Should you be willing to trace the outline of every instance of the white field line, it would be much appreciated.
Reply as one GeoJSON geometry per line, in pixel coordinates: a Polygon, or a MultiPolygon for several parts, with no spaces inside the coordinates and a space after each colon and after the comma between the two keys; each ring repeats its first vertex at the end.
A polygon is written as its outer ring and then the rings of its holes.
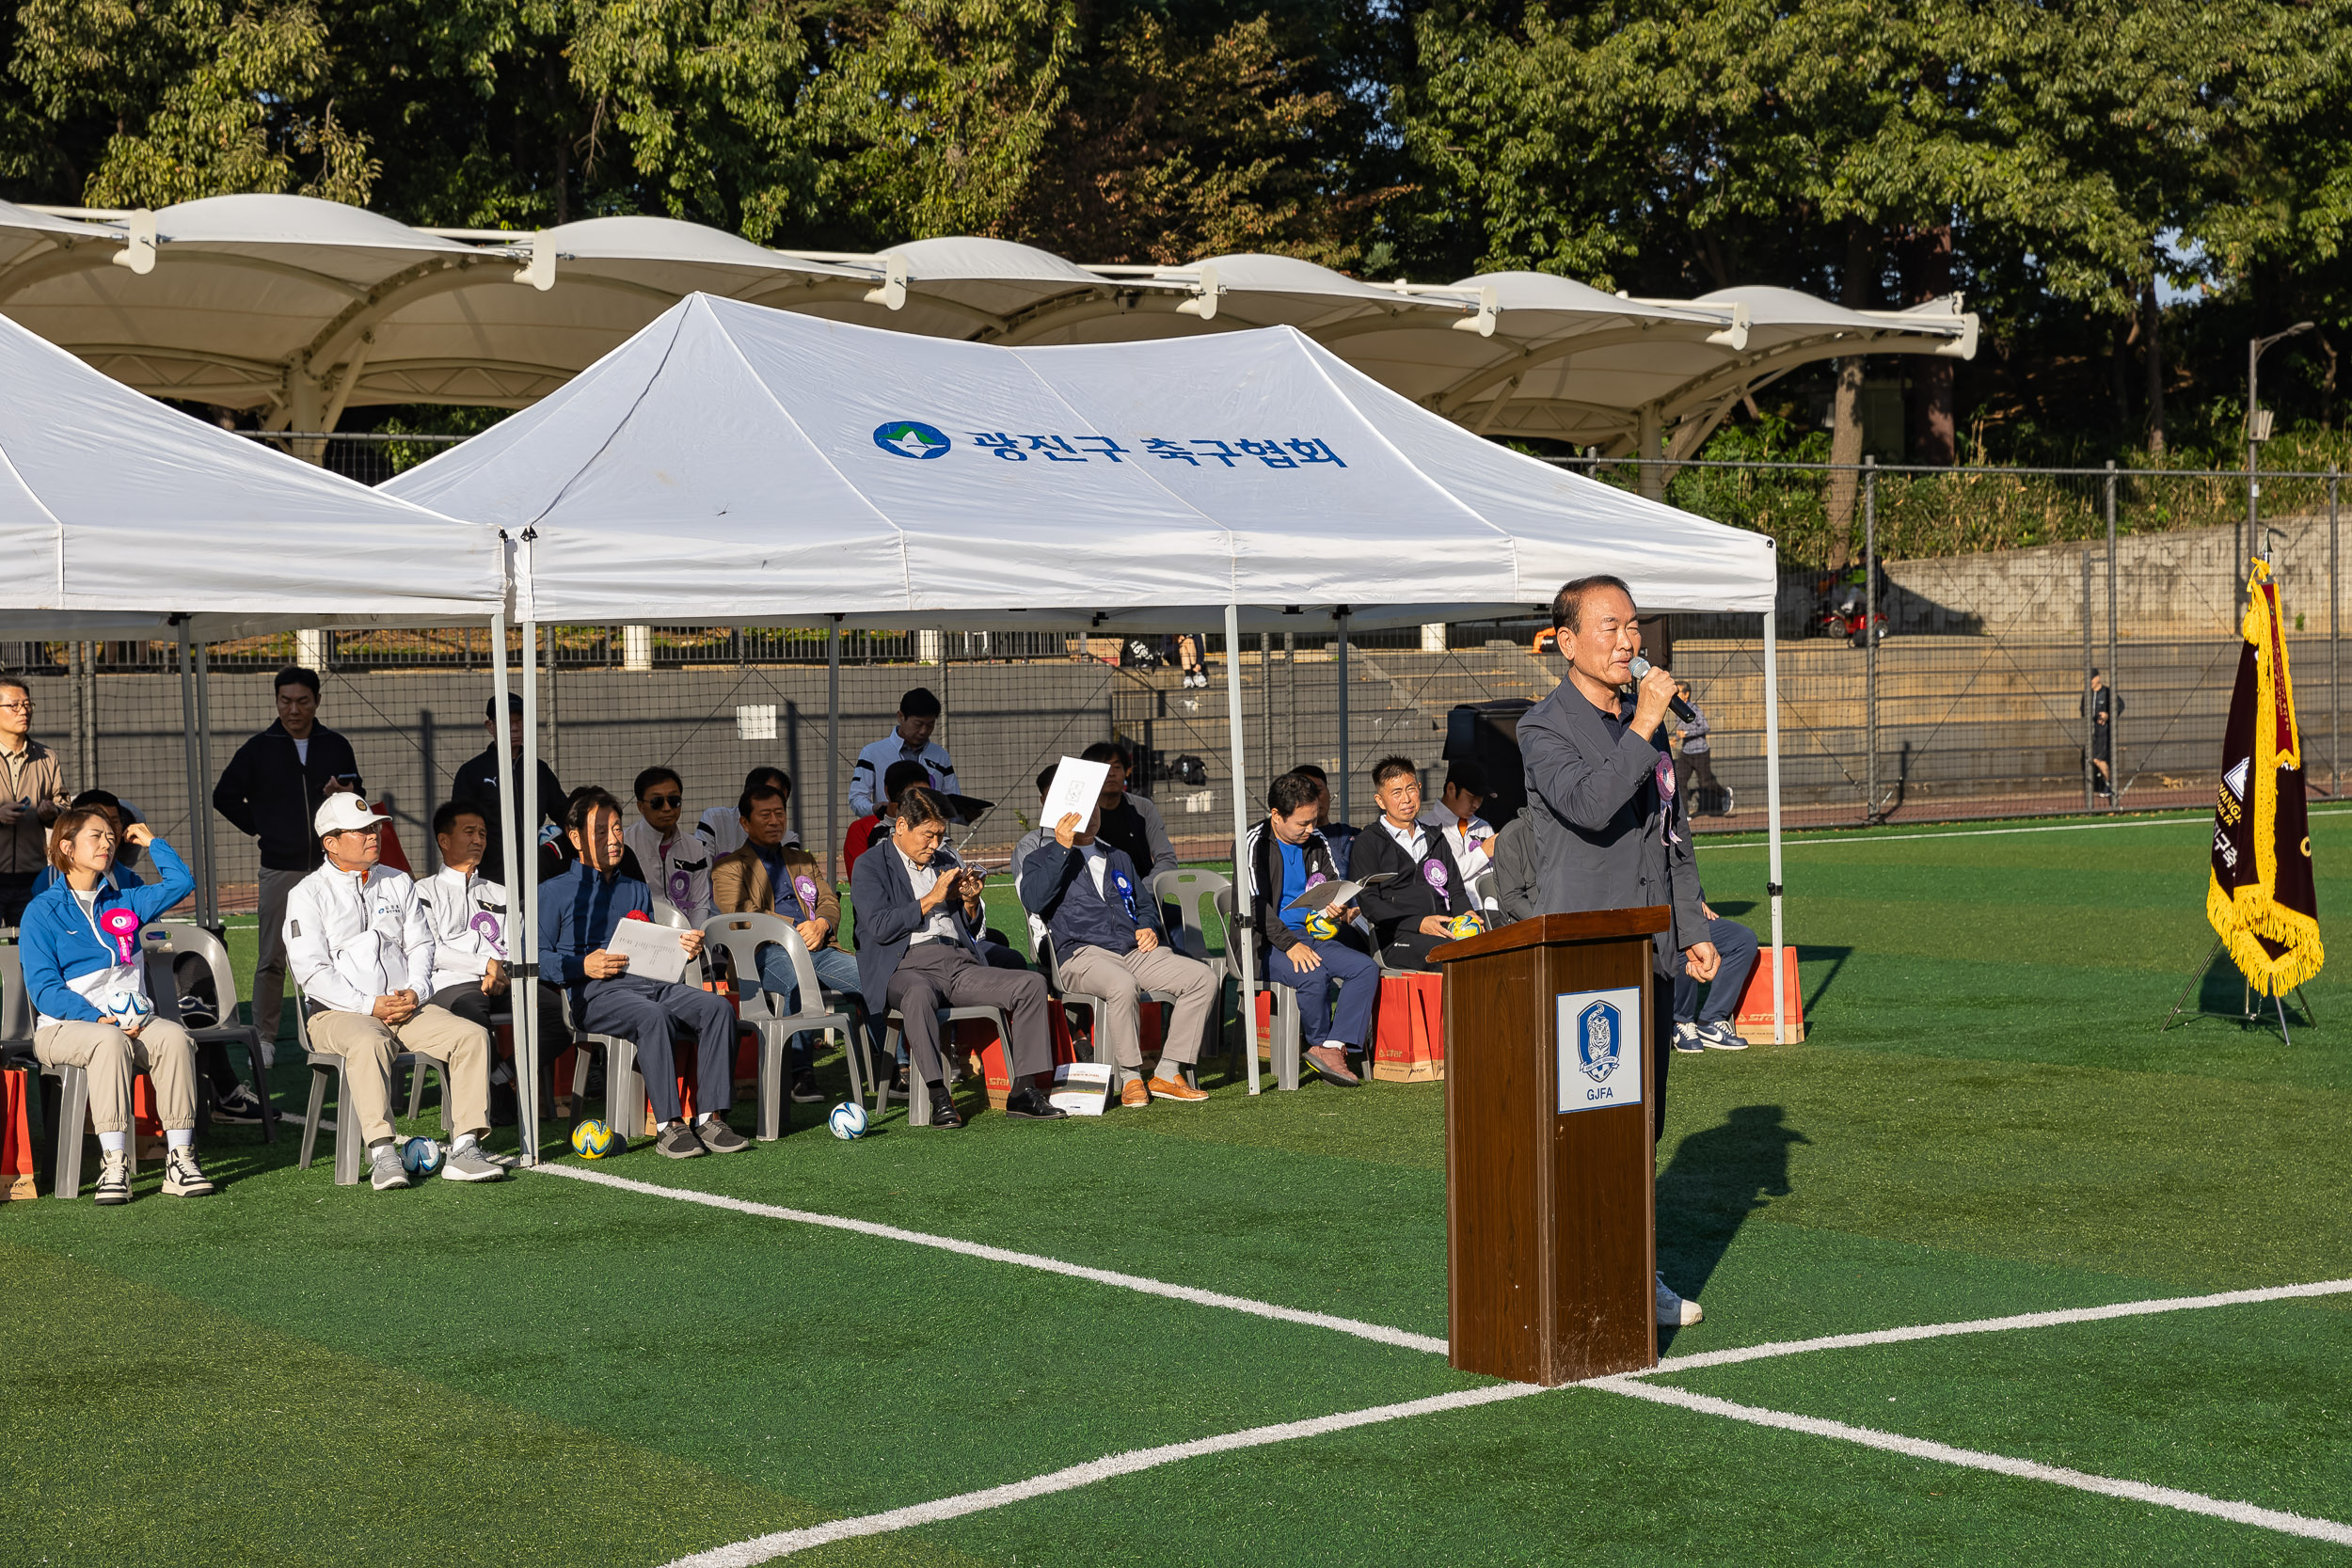
{"type": "MultiPolygon", "coordinates": [[[[1815,1418],[1761,1409],[1644,1381],[1648,1378],[1792,1354],[2352,1292],[2352,1279],[2142,1301],[1769,1343],[1668,1359],[1647,1371],[1595,1379],[1577,1385],[1772,1428],[1836,1439],[1944,1464],[2031,1479],[2121,1499],[2143,1502],[2331,1543],[2352,1544],[2352,1526],[2196,1494],[1911,1438],[1815,1418]]],[[[886,1512],[780,1532],[675,1560],[667,1568],[745,1568],[840,1540],[929,1525],[1209,1454],[1313,1437],[1356,1427],[1484,1404],[1547,1391],[1533,1385],[1505,1384],[1112,1455],[1012,1483],[886,1512]]],[[[1338,1332],[1430,1354],[1446,1354],[1446,1341],[1427,1336],[884,1225],[650,1183],[571,1166],[543,1164],[530,1169],[628,1192],[916,1244],[1152,1294],[1338,1332]]]]}
{"type": "MultiPolygon", "coordinates": [[[[1854,833],[1783,839],[1784,851],[1819,847],[1842,847],[1904,840],[1971,838],[1975,837],[2170,826],[2206,826],[2211,819],[2209,815],[2201,816],[2152,817],[2030,827],[1897,833],[1854,833]]],[[[1768,841],[1760,839],[1737,843],[1710,843],[1706,835],[1696,835],[1694,847],[1724,852],[1766,848],[1768,841]]],[[[2352,809],[2308,812],[2312,818],[2352,814],[2352,809]]]]}
{"type": "Polygon", "coordinates": [[[1654,1368],[1629,1376],[1656,1377],[1731,1364],[1821,1351],[1900,1343],[1948,1337],[2044,1327],[2186,1310],[2317,1297],[2352,1292],[2352,1278],[2185,1297],[2161,1298],[2096,1307],[1823,1337],[1795,1341],[1780,1341],[1668,1358],[1654,1368]]]}
{"type": "Polygon", "coordinates": [[[1064,1261],[1058,1259],[867,1221],[782,1207],[637,1180],[557,1164],[543,1164],[529,1169],[628,1192],[915,1244],[1005,1264],[1032,1269],[1150,1294],[1345,1334],[1372,1341],[1438,1355],[1448,1354],[1446,1339],[1334,1315],[1292,1308],[1252,1299],[1064,1261]]]}
{"type": "Polygon", "coordinates": [[[1616,1378],[1587,1385],[1639,1399],[1770,1428],[1840,1440],[1935,1463],[2033,1480],[2120,1499],[2147,1503],[2340,1544],[2352,1544],[2352,1526],[2142,1482],[2105,1477],[2007,1456],[1982,1452],[1816,1418],[1762,1409],[1629,1378],[1616,1378]]]}
{"type": "Polygon", "coordinates": [[[746,1568],[833,1542],[930,1525],[1197,1457],[1325,1435],[1359,1427],[1491,1403],[1550,1391],[1534,1385],[1504,1384],[1115,1454],[1015,1482],[896,1510],[776,1533],[675,1560],[667,1568],[746,1568]]]}

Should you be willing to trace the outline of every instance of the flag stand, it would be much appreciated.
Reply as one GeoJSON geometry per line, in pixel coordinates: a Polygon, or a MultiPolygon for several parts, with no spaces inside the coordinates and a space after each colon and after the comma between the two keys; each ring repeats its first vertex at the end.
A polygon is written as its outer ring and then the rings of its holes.
{"type": "MultiPolygon", "coordinates": [[[[2242,1024],[2259,1022],[2267,1026],[2268,1022],[2252,1003],[2253,992],[2249,982],[2245,984],[2241,1008],[2237,1013],[2205,1011],[2201,1006],[2183,1016],[2192,989],[2200,987],[2224,944],[2218,937],[2203,960],[2194,971],[2159,1028],[2159,1034],[2200,1018],[2226,1019],[2242,1024]]],[[[2281,997],[2270,996],[2283,1044],[2292,1045],[2281,997]]],[[[2308,1023],[2315,1024],[2316,1019],[2300,984],[2293,989],[2308,1023]]]]}

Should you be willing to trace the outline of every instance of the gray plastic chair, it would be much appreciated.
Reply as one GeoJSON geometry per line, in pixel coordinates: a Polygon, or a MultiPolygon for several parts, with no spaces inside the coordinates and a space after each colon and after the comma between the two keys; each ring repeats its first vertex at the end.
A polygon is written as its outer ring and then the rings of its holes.
{"type": "Polygon", "coordinates": [[[1172,907],[1178,911],[1179,928],[1174,934],[1184,954],[1207,963],[1222,977],[1237,977],[1239,970],[1230,949],[1230,898],[1224,903],[1216,902],[1219,895],[1231,895],[1232,882],[1217,873],[1181,867],[1151,877],[1147,882],[1152,895],[1164,908],[1172,907]],[[1200,908],[1205,898],[1227,918],[1228,947],[1214,952],[1208,943],[1200,908]]]}
{"type": "MultiPolygon", "coordinates": [[[[348,1101],[345,1060],[341,1054],[314,1050],[310,1039],[307,1000],[300,985],[290,972],[286,979],[294,993],[297,1039],[311,1075],[297,1168],[308,1169],[311,1164],[318,1134],[324,1126],[334,1134],[333,1181],[339,1187],[360,1182],[366,1148],[348,1101]],[[323,1120],[324,1101],[330,1080],[336,1096],[336,1119],[330,1124],[323,1120]]],[[[411,1053],[396,1053],[391,1065],[392,1083],[403,1070],[417,1071],[420,1061],[433,1061],[411,1053]]],[[[443,1074],[444,1128],[446,1132],[447,1066],[437,1062],[443,1074]]]]}
{"type": "MultiPolygon", "coordinates": [[[[1009,1062],[1010,1051],[1009,1022],[1003,1010],[991,1005],[942,1007],[936,1013],[945,1027],[961,1020],[983,1020],[992,1023],[1009,1062]]],[[[929,1127],[931,1123],[931,1106],[928,1093],[914,1080],[911,1068],[908,1098],[908,1124],[912,1127],[929,1127]]],[[[884,1016],[883,1061],[895,1064],[903,1031],[903,1016],[894,1008],[884,1016]]],[[[877,1073],[876,1117],[887,1109],[889,1079],[877,1073]]],[[[943,1028],[943,1054],[947,1041],[948,1027],[943,1028]]]]}
{"type": "MultiPolygon", "coordinates": [[[[207,965],[217,1000],[217,1017],[226,1020],[235,1019],[240,1000],[232,968],[223,943],[211,932],[192,924],[167,921],[150,927],[165,934],[171,958],[192,954],[207,965]]],[[[222,1023],[204,1028],[187,1028],[196,1043],[244,1044],[255,1091],[262,1103],[264,1142],[274,1143],[276,1117],[260,1028],[250,1024],[222,1023]]],[[[170,993],[169,1015],[178,1021],[176,976],[170,993]]]]}
{"type": "Polygon", "coordinates": [[[771,913],[743,912],[715,916],[702,927],[707,940],[725,952],[736,977],[741,1022],[756,1027],[761,1041],[758,1070],[758,1138],[771,1141],[782,1136],[788,1124],[788,1103],[783,1091],[785,1057],[789,1039],[798,1033],[822,1031],[830,1039],[837,1031],[845,1039],[853,1099],[863,1106],[866,1097],[860,1056],[864,1050],[849,1010],[829,1010],[807,947],[792,925],[771,913]],[[784,1013],[780,997],[758,987],[758,949],[771,943],[784,948],[791,959],[802,1003],[798,1013],[784,1013]]]}
{"type": "MultiPolygon", "coordinates": [[[[1242,989],[1239,998],[1239,1059],[1253,1079],[1258,1070],[1256,1061],[1255,996],[1261,990],[1270,995],[1270,1019],[1277,1088],[1295,1091],[1299,1085],[1302,1054],[1300,1008],[1295,990],[1274,982],[1262,971],[1255,975],[1256,986],[1242,989]]],[[[1215,894],[1215,906],[1228,934],[1235,932],[1234,894],[1230,886],[1215,894]]],[[[1229,972],[1239,984],[1240,969],[1229,944],[1227,958],[1229,972]]]]}
{"type": "Polygon", "coordinates": [[[572,1098],[576,1111],[583,1105],[591,1065],[590,1051],[600,1051],[604,1054],[606,1078],[605,1124],[632,1145],[643,1140],[646,1091],[636,1067],[636,1043],[619,1037],[582,1030],[575,1014],[571,990],[566,987],[559,991],[566,1029],[576,1052],[572,1098]]]}
{"type": "MultiPolygon", "coordinates": [[[[1059,982],[1057,961],[1049,932],[1041,936],[1039,943],[1039,962],[1048,981],[1049,992],[1062,1002],[1066,1010],[1073,1006],[1089,1008],[1090,1043],[1095,1062],[1115,1066],[1113,1088],[1121,1088],[1129,1077],[1140,1075],[1112,1063],[1102,1041],[1101,1019],[1108,1000],[1094,993],[1066,990],[1059,982]]],[[[1166,1033],[1177,997],[1171,992],[1153,990],[1143,992],[1143,1000],[1162,1006],[1162,1041],[1166,1042],[1166,1033]]]]}

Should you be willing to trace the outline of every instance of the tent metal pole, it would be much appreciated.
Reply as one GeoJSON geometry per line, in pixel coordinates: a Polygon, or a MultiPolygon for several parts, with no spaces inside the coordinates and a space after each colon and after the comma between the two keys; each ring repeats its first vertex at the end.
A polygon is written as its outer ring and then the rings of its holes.
{"type": "MultiPolygon", "coordinates": [[[[515,787],[519,793],[502,796],[501,811],[508,812],[515,830],[507,855],[510,916],[517,911],[524,917],[515,944],[528,955],[536,985],[540,911],[537,871],[538,800],[536,787],[539,763],[538,701],[539,628],[531,592],[533,531],[526,528],[517,543],[516,577],[523,619],[519,680],[523,707],[523,745],[515,787]],[[517,876],[522,879],[519,891],[512,885],[517,876]]],[[[529,1061],[518,1063],[518,1079],[527,1067],[533,1112],[530,1123],[531,1138],[524,1157],[530,1164],[538,1161],[539,1140],[535,1109],[539,1069],[535,990],[531,1005],[516,1013],[518,1058],[526,1053],[522,1042],[528,1042],[529,1061]]],[[[511,756],[511,748],[501,740],[499,749],[502,760],[511,756]]]]}
{"type": "Polygon", "coordinates": [[[1238,602],[1227,605],[1224,621],[1232,790],[1234,923],[1224,934],[1229,960],[1238,956],[1240,986],[1237,1001],[1238,1025],[1249,1095],[1261,1094],[1255,1030],[1255,953],[1251,916],[1253,906],[1248,884],[1246,844],[1248,826],[1248,799],[1244,741],[1246,725],[1240,672],[1238,602]]]}
{"type": "Polygon", "coordinates": [[[203,890],[212,874],[212,867],[202,849],[199,829],[200,816],[209,806],[200,778],[197,740],[197,709],[192,646],[187,618],[178,617],[178,657],[183,706],[184,768],[188,807],[188,830],[183,840],[197,887],[194,900],[199,923],[206,905],[203,890]]]}
{"type": "Polygon", "coordinates": [[[1348,646],[1349,609],[1343,606],[1337,610],[1338,748],[1338,768],[1336,817],[1343,825],[1353,820],[1350,812],[1350,777],[1351,773],[1348,646]]]}
{"type": "MultiPolygon", "coordinates": [[[[190,837],[201,847],[202,863],[208,869],[217,865],[214,814],[207,807],[213,770],[211,756],[212,730],[209,684],[210,678],[209,641],[199,640],[195,643],[196,673],[198,778],[202,798],[190,837]]],[[[217,927],[220,920],[216,876],[199,882],[198,923],[209,930],[217,927]]]]}
{"type": "Polygon", "coordinates": [[[826,853],[824,858],[829,883],[840,875],[835,856],[842,840],[839,814],[841,800],[839,768],[841,615],[834,614],[828,629],[828,711],[827,733],[826,853]]]}
{"type": "MultiPolygon", "coordinates": [[[[536,1163],[538,1101],[534,1052],[537,992],[535,952],[522,947],[512,862],[519,859],[509,847],[509,867],[503,871],[507,883],[506,958],[509,972],[510,1025],[515,1050],[518,1139],[526,1163],[536,1163]]],[[[488,638],[492,647],[493,712],[502,717],[508,713],[510,695],[507,658],[507,619],[502,610],[489,618],[488,638]]],[[[494,721],[492,729],[501,811],[509,819],[500,825],[502,839],[513,839],[514,768],[508,734],[494,721]]]]}
{"type": "Polygon", "coordinates": [[[1775,1045],[1787,1042],[1786,991],[1783,974],[1784,905],[1782,876],[1782,805],[1775,606],[1763,613],[1765,729],[1767,762],[1768,893],[1770,907],[1773,1036],[1775,1045]]]}

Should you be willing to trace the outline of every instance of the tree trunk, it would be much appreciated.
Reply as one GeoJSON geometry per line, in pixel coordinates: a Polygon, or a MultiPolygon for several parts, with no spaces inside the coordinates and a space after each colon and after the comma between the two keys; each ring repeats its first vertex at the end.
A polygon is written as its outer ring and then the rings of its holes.
{"type": "Polygon", "coordinates": [[[2161,347],[2161,313],[2153,274],[2144,282],[2141,299],[2141,332],[2145,356],[2148,413],[2147,450],[2152,458],[2162,458],[2166,449],[2163,364],[2161,347]]]}
{"type": "Polygon", "coordinates": [[[2127,435],[2134,413],[2129,374],[2130,348],[2134,337],[2133,323],[2130,319],[2119,318],[2111,323],[2111,372],[2119,431],[2127,435]]]}
{"type": "MultiPolygon", "coordinates": [[[[1836,379],[1834,403],[1831,462],[1837,467],[1830,475],[1826,505],[1829,565],[1839,568],[1849,565],[1854,557],[1853,520],[1860,476],[1852,470],[1863,457],[1862,390],[1866,356],[1853,354],[1836,360],[1836,379]]],[[[1851,309],[1866,309],[1869,302],[1868,274],[1871,263],[1870,233],[1857,222],[1849,228],[1846,263],[1841,287],[1841,302],[1851,309]]]]}
{"type": "MultiPolygon", "coordinates": [[[[1915,462],[1948,467],[1956,460],[1955,364],[1949,359],[1932,356],[1912,357],[1909,447],[1915,462]]],[[[1945,296],[1951,292],[1953,235],[1948,223],[1917,232],[1909,247],[1907,303],[1916,304],[1945,296]]]]}

